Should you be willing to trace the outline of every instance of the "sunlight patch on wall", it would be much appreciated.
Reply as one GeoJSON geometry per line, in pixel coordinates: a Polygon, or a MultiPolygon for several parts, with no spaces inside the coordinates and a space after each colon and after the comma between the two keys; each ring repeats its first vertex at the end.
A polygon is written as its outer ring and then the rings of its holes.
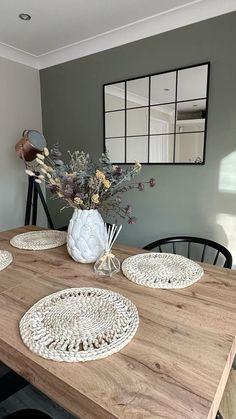
{"type": "Polygon", "coordinates": [[[230,214],[220,213],[216,215],[216,223],[222,227],[227,237],[228,243],[229,244],[225,243],[225,245],[231,253],[233,257],[233,264],[235,269],[236,267],[236,216],[230,214]]]}
{"type": "Polygon", "coordinates": [[[220,166],[219,183],[219,191],[221,192],[232,193],[236,193],[236,151],[235,151],[230,154],[221,160],[220,166]]]}

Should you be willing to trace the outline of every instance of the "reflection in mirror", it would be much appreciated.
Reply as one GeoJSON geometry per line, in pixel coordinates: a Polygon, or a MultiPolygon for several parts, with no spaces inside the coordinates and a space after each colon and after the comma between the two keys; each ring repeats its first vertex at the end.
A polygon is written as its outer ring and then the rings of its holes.
{"type": "Polygon", "coordinates": [[[150,139],[150,157],[149,161],[152,163],[171,163],[173,162],[174,142],[174,137],[173,133],[172,135],[167,134],[165,135],[161,135],[151,136],[150,139]]]}
{"type": "Polygon", "coordinates": [[[205,148],[208,99],[208,81],[209,63],[158,74],[115,83],[104,86],[104,102],[105,146],[109,152],[112,163],[129,163],[138,159],[141,163],[178,164],[205,164],[205,148]]]}
{"type": "Polygon", "coordinates": [[[176,134],[175,159],[176,163],[202,163],[203,159],[204,143],[204,132],[191,133],[176,134]]]}
{"type": "Polygon", "coordinates": [[[147,78],[143,78],[132,80],[127,82],[127,108],[137,107],[144,106],[148,106],[149,102],[149,77],[145,77],[147,78]]]}
{"type": "Polygon", "coordinates": [[[125,161],[125,139],[123,138],[116,138],[114,139],[107,139],[106,142],[106,147],[107,151],[109,154],[111,161],[115,161],[120,163],[124,163],[125,161]]]}
{"type": "Polygon", "coordinates": [[[176,72],[167,72],[169,73],[165,73],[158,75],[152,76],[151,79],[151,96],[150,100],[151,104],[157,104],[175,102],[176,86],[176,72]]]}
{"type": "Polygon", "coordinates": [[[125,135],[125,111],[115,111],[117,112],[112,112],[106,113],[106,119],[105,123],[106,127],[106,131],[105,134],[107,138],[110,137],[120,137],[125,135]]]}
{"type": "Polygon", "coordinates": [[[175,119],[175,104],[167,104],[169,105],[164,105],[154,106],[150,107],[150,134],[155,134],[174,133],[175,119]]]}
{"type": "Polygon", "coordinates": [[[207,88],[207,83],[208,65],[198,66],[181,70],[178,71],[177,101],[196,99],[201,98],[206,98],[207,88]]]}
{"type": "Polygon", "coordinates": [[[176,132],[180,132],[187,131],[185,132],[200,131],[204,131],[205,127],[206,103],[206,99],[190,101],[185,102],[181,102],[177,103],[177,115],[176,128],[176,132]]]}
{"type": "Polygon", "coordinates": [[[142,137],[133,137],[127,138],[127,156],[126,158],[128,163],[132,163],[135,161],[133,160],[138,160],[143,163],[147,163],[148,161],[148,139],[147,135],[142,137]]]}
{"type": "Polygon", "coordinates": [[[105,111],[109,111],[123,109],[125,108],[125,84],[123,81],[122,83],[118,83],[110,85],[105,86],[105,90],[104,91],[105,95],[104,100],[105,98],[105,111]]]}
{"type": "Polygon", "coordinates": [[[135,109],[131,109],[127,110],[126,119],[127,117],[127,136],[140,135],[147,135],[148,133],[148,108],[139,108],[135,109]]]}

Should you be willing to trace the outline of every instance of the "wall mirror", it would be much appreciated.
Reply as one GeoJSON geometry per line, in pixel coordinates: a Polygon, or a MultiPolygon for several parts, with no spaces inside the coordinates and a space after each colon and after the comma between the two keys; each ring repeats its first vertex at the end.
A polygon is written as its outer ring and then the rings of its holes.
{"type": "Polygon", "coordinates": [[[108,152],[112,163],[132,163],[135,159],[144,164],[205,164],[205,150],[207,119],[209,75],[209,62],[193,66],[123,81],[104,85],[104,147],[108,152]]]}

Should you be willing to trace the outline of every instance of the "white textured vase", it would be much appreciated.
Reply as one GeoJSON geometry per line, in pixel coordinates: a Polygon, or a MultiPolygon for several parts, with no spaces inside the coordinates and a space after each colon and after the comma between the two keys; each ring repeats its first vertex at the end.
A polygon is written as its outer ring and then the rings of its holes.
{"type": "Polygon", "coordinates": [[[106,236],[103,219],[97,210],[85,210],[75,209],[72,217],[69,224],[67,236],[67,248],[68,252],[73,259],[77,262],[86,263],[90,263],[95,262],[104,250],[106,241],[106,236]]]}

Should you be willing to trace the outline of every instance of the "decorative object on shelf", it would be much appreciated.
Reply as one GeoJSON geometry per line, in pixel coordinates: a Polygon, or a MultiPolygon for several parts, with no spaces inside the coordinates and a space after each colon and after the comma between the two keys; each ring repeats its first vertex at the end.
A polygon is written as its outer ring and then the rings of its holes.
{"type": "Polygon", "coordinates": [[[147,75],[131,79],[114,82],[104,85],[104,150],[108,151],[112,162],[116,164],[129,163],[136,159],[145,164],[204,164],[205,160],[208,102],[209,76],[209,63],[203,63],[188,67],[175,69],[160,73],[147,75]]]}
{"type": "Polygon", "coordinates": [[[123,261],[122,268],[123,274],[130,280],[140,285],[153,288],[175,289],[188,287],[200,279],[204,273],[203,268],[195,262],[179,255],[166,253],[145,253],[129,257],[123,261]]]}
{"type": "Polygon", "coordinates": [[[111,276],[120,271],[120,263],[118,259],[111,251],[112,248],[122,228],[122,224],[119,228],[114,224],[110,225],[107,226],[105,223],[105,230],[107,239],[106,241],[105,250],[95,263],[94,268],[95,273],[101,276],[111,276]]]}
{"type": "Polygon", "coordinates": [[[5,250],[0,250],[0,271],[6,268],[13,260],[13,258],[11,253],[5,250]]]}
{"type": "Polygon", "coordinates": [[[10,244],[14,247],[21,249],[28,250],[43,250],[55,248],[64,245],[66,242],[66,232],[62,231],[54,230],[44,230],[40,231],[33,231],[20,234],[15,236],[10,240],[10,244]]]}
{"type": "Polygon", "coordinates": [[[31,351],[44,358],[53,360],[70,362],[94,360],[106,357],[121,350],[125,346],[129,343],[135,334],[139,323],[139,315],[136,307],[130,300],[119,294],[108,290],[96,288],[71,288],[54,293],[40,300],[26,312],[20,322],[20,332],[23,342],[31,351]]]}
{"type": "Polygon", "coordinates": [[[139,162],[135,161],[133,166],[123,169],[119,166],[112,165],[107,154],[102,154],[98,164],[93,162],[87,153],[76,151],[73,153],[69,152],[69,163],[64,163],[61,159],[62,155],[57,144],[55,145],[50,154],[47,149],[37,156],[36,160],[39,165],[40,175],[30,170],[26,170],[27,174],[34,177],[37,182],[45,181],[53,195],[66,201],[66,207],[73,207],[75,211],[69,225],[67,239],[67,245],[68,251],[72,258],[78,262],[87,263],[95,262],[104,250],[106,243],[106,236],[104,233],[104,224],[100,215],[97,209],[102,209],[105,214],[112,212],[123,218],[127,218],[129,224],[134,224],[136,220],[132,213],[132,207],[129,205],[122,205],[121,198],[121,194],[132,189],[143,191],[145,187],[145,183],[151,187],[155,187],[155,179],[151,178],[148,182],[131,182],[135,176],[139,174],[141,167],[139,162]]]}

